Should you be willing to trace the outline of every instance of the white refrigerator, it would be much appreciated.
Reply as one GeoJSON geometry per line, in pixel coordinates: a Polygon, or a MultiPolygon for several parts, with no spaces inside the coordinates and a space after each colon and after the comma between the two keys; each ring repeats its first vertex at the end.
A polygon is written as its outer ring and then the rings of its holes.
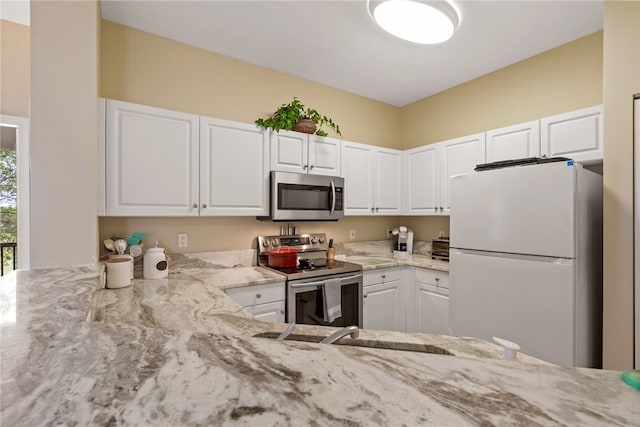
{"type": "Polygon", "coordinates": [[[523,353],[563,366],[601,367],[602,311],[602,177],[571,161],[563,161],[482,171],[451,177],[450,258],[450,327],[453,335],[478,337],[490,341],[494,335],[520,344],[523,353]]]}

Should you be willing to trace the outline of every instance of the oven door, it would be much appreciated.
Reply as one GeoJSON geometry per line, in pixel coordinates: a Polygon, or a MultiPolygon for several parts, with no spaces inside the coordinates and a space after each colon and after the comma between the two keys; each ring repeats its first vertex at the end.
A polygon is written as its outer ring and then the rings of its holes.
{"type": "Polygon", "coordinates": [[[343,204],[344,194],[344,178],[335,177],[278,172],[271,172],[271,220],[338,220],[344,218],[343,204]]]}
{"type": "Polygon", "coordinates": [[[354,325],[363,328],[363,312],[362,308],[363,298],[363,277],[361,273],[348,273],[341,275],[333,275],[320,278],[304,279],[287,282],[287,315],[286,322],[291,323],[341,327],[354,325]],[[324,317],[324,311],[323,286],[326,279],[341,279],[341,309],[342,315],[331,322],[325,322],[324,317]]]}

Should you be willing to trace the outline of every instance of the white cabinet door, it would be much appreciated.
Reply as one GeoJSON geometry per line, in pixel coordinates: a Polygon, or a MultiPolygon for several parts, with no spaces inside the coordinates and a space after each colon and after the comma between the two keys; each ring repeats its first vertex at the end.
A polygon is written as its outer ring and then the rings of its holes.
{"type": "Polygon", "coordinates": [[[200,122],[200,215],[255,216],[267,214],[268,208],[269,159],[267,132],[256,126],[247,124],[211,118],[201,117],[200,122]]]}
{"type": "Polygon", "coordinates": [[[369,286],[363,288],[363,323],[365,329],[395,331],[404,331],[404,325],[403,318],[404,314],[402,293],[400,288],[401,284],[400,280],[396,280],[369,286]]]}
{"type": "Polygon", "coordinates": [[[282,130],[278,132],[272,132],[270,140],[271,158],[271,170],[276,171],[299,173],[306,173],[308,166],[308,135],[297,132],[282,130]]]}
{"type": "Polygon", "coordinates": [[[557,156],[568,157],[580,162],[588,162],[601,161],[603,157],[603,107],[600,105],[557,115],[541,119],[541,146],[542,154],[551,157],[557,156]]]}
{"type": "Polygon", "coordinates": [[[344,211],[346,215],[373,215],[374,211],[373,186],[374,166],[373,157],[374,153],[370,146],[363,144],[343,141],[342,146],[342,170],[345,180],[344,211]]]}
{"type": "Polygon", "coordinates": [[[310,174],[324,175],[329,176],[340,176],[341,162],[341,141],[335,138],[323,137],[316,135],[308,135],[308,170],[310,174]]]}
{"type": "Polygon", "coordinates": [[[486,132],[486,162],[516,159],[531,157],[538,157],[540,154],[540,121],[536,120],[528,122],[489,131],[486,132]]]}
{"type": "Polygon", "coordinates": [[[403,156],[401,151],[391,149],[375,148],[374,183],[374,205],[376,215],[401,215],[404,211],[404,183],[402,166],[403,162],[403,156]]]}
{"type": "Polygon", "coordinates": [[[189,114],[111,100],[107,100],[106,129],[106,215],[146,215],[151,216],[198,215],[198,116],[189,114]]]}
{"type": "Polygon", "coordinates": [[[442,156],[441,159],[442,170],[441,177],[441,192],[439,212],[445,214],[450,214],[450,202],[449,191],[450,177],[461,174],[473,172],[476,165],[485,162],[485,132],[473,135],[454,139],[440,143],[442,156]]]}
{"type": "Polygon", "coordinates": [[[406,151],[406,213],[409,215],[432,215],[438,213],[439,201],[439,178],[438,147],[436,144],[420,147],[406,151]]]}
{"type": "Polygon", "coordinates": [[[278,301],[276,302],[256,305],[245,307],[246,311],[252,314],[258,320],[266,322],[270,322],[285,323],[285,301],[278,301]]]}
{"type": "Polygon", "coordinates": [[[420,282],[416,282],[415,292],[416,316],[416,324],[417,332],[448,335],[449,333],[449,297],[443,293],[441,288],[420,282]]]}

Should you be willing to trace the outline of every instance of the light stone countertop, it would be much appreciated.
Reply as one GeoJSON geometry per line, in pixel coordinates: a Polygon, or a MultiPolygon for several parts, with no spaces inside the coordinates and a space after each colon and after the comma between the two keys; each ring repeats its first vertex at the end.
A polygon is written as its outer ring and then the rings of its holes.
{"type": "Polygon", "coordinates": [[[444,260],[433,260],[430,255],[431,247],[430,242],[423,242],[417,241],[414,245],[414,253],[404,257],[396,257],[393,252],[391,239],[382,241],[364,242],[344,243],[336,244],[336,258],[344,261],[356,263],[362,265],[363,270],[370,270],[400,266],[411,266],[425,268],[447,272],[449,271],[449,262],[444,260]]]}
{"type": "MultiPolygon", "coordinates": [[[[281,332],[287,325],[258,322],[222,292],[224,288],[234,286],[233,277],[243,284],[279,281],[278,275],[266,277],[261,269],[232,262],[219,264],[198,256],[177,257],[168,279],[134,281],[132,287],[116,290],[98,290],[99,276],[94,266],[13,272],[0,279],[0,353],[1,359],[0,424],[16,426],[51,425],[368,425],[545,425],[636,425],[640,415],[640,393],[620,381],[620,372],[560,367],[520,355],[517,363],[499,360],[499,349],[492,344],[473,339],[364,330],[358,340],[412,342],[440,346],[455,355],[447,355],[292,341],[280,342],[254,335],[281,332]]],[[[326,336],[334,329],[300,325],[297,334],[326,336]]]]}

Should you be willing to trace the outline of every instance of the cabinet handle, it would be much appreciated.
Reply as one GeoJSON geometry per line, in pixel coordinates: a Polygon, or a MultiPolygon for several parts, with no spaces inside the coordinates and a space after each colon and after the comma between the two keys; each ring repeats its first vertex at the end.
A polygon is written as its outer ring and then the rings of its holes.
{"type": "Polygon", "coordinates": [[[383,279],[387,278],[385,277],[387,276],[383,274],[381,277],[383,279]]]}
{"type": "Polygon", "coordinates": [[[198,208],[198,204],[195,203],[191,206],[195,209],[198,208]]]}
{"type": "Polygon", "coordinates": [[[377,213],[379,211],[379,207],[377,207],[375,209],[377,213]]]}
{"type": "Polygon", "coordinates": [[[280,310],[280,314],[284,314],[284,310],[280,310]]]}
{"type": "Polygon", "coordinates": [[[443,211],[443,207],[440,207],[440,211],[442,212],[443,211]]]}
{"type": "Polygon", "coordinates": [[[308,167],[308,165],[303,165],[303,170],[306,170],[308,167]]]}
{"type": "Polygon", "coordinates": [[[261,298],[261,294],[259,293],[257,293],[256,296],[256,298],[261,298]]]}
{"type": "Polygon", "coordinates": [[[371,209],[372,214],[373,213],[375,209],[374,208],[373,206],[371,209]]]}
{"type": "Polygon", "coordinates": [[[436,282],[440,281],[440,279],[441,278],[437,277],[435,278],[436,282]]]}
{"type": "Polygon", "coordinates": [[[308,168],[310,168],[310,170],[314,169],[315,165],[312,165],[308,168]]]}
{"type": "Polygon", "coordinates": [[[434,211],[438,212],[436,211],[438,211],[438,207],[434,207],[434,209],[433,207],[434,211]]]}
{"type": "Polygon", "coordinates": [[[204,209],[208,208],[207,207],[207,204],[203,204],[202,207],[204,209]]]}
{"type": "Polygon", "coordinates": [[[364,295],[363,298],[367,298],[368,296],[369,295],[364,295]]]}

